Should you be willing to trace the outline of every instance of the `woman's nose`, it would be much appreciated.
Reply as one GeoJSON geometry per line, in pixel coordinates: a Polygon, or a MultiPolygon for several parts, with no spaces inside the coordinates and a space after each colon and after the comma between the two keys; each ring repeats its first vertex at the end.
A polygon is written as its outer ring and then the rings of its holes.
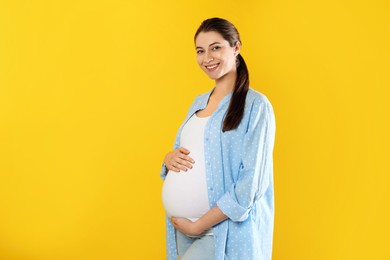
{"type": "Polygon", "coordinates": [[[204,59],[204,62],[208,63],[212,61],[213,59],[214,58],[210,55],[211,54],[207,52],[204,59]]]}

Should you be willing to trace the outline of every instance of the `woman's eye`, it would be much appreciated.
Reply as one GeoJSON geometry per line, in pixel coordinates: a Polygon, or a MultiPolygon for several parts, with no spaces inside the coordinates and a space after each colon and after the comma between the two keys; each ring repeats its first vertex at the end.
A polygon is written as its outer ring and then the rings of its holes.
{"type": "Polygon", "coordinates": [[[203,52],[202,50],[197,50],[196,53],[199,54],[203,52]]]}
{"type": "Polygon", "coordinates": [[[220,49],[220,46],[217,46],[213,47],[213,51],[214,50],[220,49]]]}

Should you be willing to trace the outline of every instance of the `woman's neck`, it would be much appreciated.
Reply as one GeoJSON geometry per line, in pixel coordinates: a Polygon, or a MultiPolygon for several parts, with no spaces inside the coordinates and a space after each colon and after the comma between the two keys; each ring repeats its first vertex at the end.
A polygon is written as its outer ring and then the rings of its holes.
{"type": "Polygon", "coordinates": [[[234,89],[237,76],[237,72],[236,71],[232,71],[232,72],[226,74],[222,77],[216,80],[215,83],[215,89],[212,94],[212,95],[218,99],[221,99],[229,93],[234,89]]]}

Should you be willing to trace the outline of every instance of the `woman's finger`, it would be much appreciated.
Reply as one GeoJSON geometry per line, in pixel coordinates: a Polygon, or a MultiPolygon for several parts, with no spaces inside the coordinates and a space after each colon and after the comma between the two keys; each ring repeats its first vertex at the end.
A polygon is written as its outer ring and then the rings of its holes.
{"type": "Polygon", "coordinates": [[[194,160],[189,156],[182,153],[179,153],[178,158],[179,158],[186,161],[193,163],[194,163],[194,160]]]}
{"type": "Polygon", "coordinates": [[[192,163],[196,162],[189,156],[185,155],[184,154],[184,158],[182,158],[192,163]]]}
{"type": "Polygon", "coordinates": [[[191,169],[192,167],[192,165],[188,162],[187,161],[182,159],[178,159],[178,161],[177,162],[187,168],[191,169]]]}
{"type": "Polygon", "coordinates": [[[183,147],[178,148],[179,151],[187,155],[188,153],[189,155],[190,151],[183,147]]]}
{"type": "Polygon", "coordinates": [[[177,162],[175,165],[175,167],[181,170],[186,171],[188,170],[188,168],[182,164],[181,164],[177,162]]]}
{"type": "Polygon", "coordinates": [[[190,167],[185,165],[186,162],[184,160],[177,158],[175,159],[177,160],[173,159],[171,160],[170,164],[175,170],[177,169],[178,173],[181,169],[182,171],[186,171],[189,169],[187,168],[192,168],[192,166],[190,167]]]}
{"type": "Polygon", "coordinates": [[[169,165],[168,168],[169,170],[177,172],[180,172],[180,169],[179,168],[175,166],[175,163],[171,163],[170,167],[169,165]]]}

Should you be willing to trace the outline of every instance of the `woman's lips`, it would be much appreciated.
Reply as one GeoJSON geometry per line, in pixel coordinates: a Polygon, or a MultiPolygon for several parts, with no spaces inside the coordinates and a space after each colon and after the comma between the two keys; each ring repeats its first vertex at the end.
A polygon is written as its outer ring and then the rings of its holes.
{"type": "Polygon", "coordinates": [[[217,70],[218,66],[219,68],[219,63],[217,64],[209,65],[205,66],[208,71],[213,71],[217,70]]]}

